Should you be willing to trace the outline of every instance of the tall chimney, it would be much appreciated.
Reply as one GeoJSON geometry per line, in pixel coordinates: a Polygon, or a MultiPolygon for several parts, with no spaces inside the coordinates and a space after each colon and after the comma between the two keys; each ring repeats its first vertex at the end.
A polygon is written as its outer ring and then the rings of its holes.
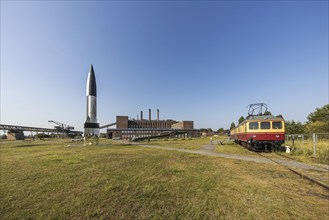
{"type": "Polygon", "coordinates": [[[140,114],[141,120],[143,120],[143,111],[141,111],[140,114]]]}
{"type": "Polygon", "coordinates": [[[149,120],[151,120],[151,109],[149,109],[149,120]]]}
{"type": "Polygon", "coordinates": [[[157,109],[157,121],[159,121],[159,109],[157,109]]]}

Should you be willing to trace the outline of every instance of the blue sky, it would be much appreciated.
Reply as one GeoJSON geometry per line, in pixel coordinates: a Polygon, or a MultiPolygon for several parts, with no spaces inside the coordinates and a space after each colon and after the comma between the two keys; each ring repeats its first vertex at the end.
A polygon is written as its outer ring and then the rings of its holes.
{"type": "Polygon", "coordinates": [[[86,115],[85,95],[87,75],[92,62],[95,71],[98,91],[98,118],[101,125],[115,121],[115,115],[127,115],[136,119],[142,109],[146,117],[150,107],[153,111],[153,119],[158,107],[161,119],[194,120],[196,128],[209,127],[215,129],[222,127],[228,128],[232,121],[237,122],[238,118],[247,114],[247,105],[258,102],[266,102],[273,115],[281,114],[288,120],[306,121],[307,114],[328,103],[328,1],[155,1],[72,1],[68,2],[60,1],[1,1],[1,123],[19,125],[47,127],[53,126],[47,120],[55,120],[75,126],[77,130],[82,130],[86,115]]]}

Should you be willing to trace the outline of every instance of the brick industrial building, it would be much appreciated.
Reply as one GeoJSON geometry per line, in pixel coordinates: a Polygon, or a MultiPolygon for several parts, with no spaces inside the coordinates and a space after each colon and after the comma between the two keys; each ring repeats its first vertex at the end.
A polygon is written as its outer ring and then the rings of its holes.
{"type": "Polygon", "coordinates": [[[183,134],[176,135],[176,137],[181,138],[199,137],[201,132],[197,129],[194,129],[194,121],[176,121],[171,119],[165,120],[159,120],[159,108],[157,111],[157,116],[155,120],[152,120],[151,115],[151,109],[149,109],[149,116],[148,120],[143,118],[143,112],[141,111],[140,115],[140,119],[129,119],[128,116],[116,116],[116,129],[107,129],[107,133],[109,138],[113,138],[128,139],[139,137],[147,137],[157,135],[157,134],[169,131],[178,130],[183,134]]]}

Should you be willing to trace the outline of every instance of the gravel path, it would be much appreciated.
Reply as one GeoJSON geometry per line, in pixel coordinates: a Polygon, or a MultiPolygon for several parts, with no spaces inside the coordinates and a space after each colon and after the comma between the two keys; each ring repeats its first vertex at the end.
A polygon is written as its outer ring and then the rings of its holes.
{"type": "MultiPolygon", "coordinates": [[[[211,156],[220,157],[239,160],[250,161],[260,163],[273,164],[277,165],[277,164],[270,160],[263,157],[242,156],[240,155],[233,154],[219,153],[213,152],[215,148],[216,145],[204,145],[201,149],[197,150],[191,150],[175,148],[162,147],[158,146],[148,145],[131,142],[132,145],[135,145],[148,148],[152,148],[166,150],[176,151],[188,153],[204,155],[211,156]]],[[[271,159],[285,166],[295,168],[325,172],[329,173],[329,171],[326,169],[315,167],[314,166],[299,162],[291,160],[286,160],[274,159],[275,158],[271,159]]]]}

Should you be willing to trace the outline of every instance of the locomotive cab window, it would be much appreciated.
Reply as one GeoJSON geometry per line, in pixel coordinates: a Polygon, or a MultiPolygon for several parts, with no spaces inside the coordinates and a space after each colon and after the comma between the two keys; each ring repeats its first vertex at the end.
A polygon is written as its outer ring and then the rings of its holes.
{"type": "Polygon", "coordinates": [[[251,130],[255,130],[259,128],[258,122],[250,122],[249,125],[249,129],[251,130]]]}
{"type": "Polygon", "coordinates": [[[261,128],[262,129],[270,129],[270,122],[261,122],[261,126],[260,124],[261,128]]]}
{"type": "Polygon", "coordinates": [[[282,122],[272,122],[272,128],[275,129],[282,129],[282,122]]]}

